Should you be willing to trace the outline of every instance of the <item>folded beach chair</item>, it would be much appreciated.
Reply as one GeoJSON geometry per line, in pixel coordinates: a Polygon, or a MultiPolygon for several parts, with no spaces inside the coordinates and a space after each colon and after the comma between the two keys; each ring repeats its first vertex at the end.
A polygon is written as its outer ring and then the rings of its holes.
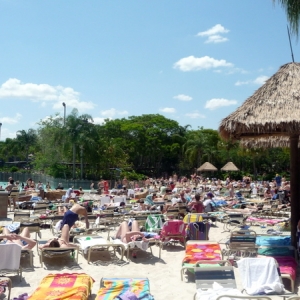
{"type": "Polygon", "coordinates": [[[264,258],[243,258],[237,262],[238,268],[242,281],[242,285],[243,287],[249,295],[256,295],[264,293],[267,294],[280,294],[284,293],[284,288],[277,263],[275,259],[270,257],[266,257],[264,258]]]}
{"type": "Polygon", "coordinates": [[[17,244],[12,243],[8,244],[1,244],[0,247],[0,272],[3,273],[15,273],[15,271],[20,278],[21,281],[22,277],[22,268],[20,265],[21,253],[22,247],[17,244]]]}
{"type": "Polygon", "coordinates": [[[79,236],[75,236],[74,239],[74,243],[79,245],[79,251],[83,256],[87,253],[87,258],[88,264],[90,263],[92,250],[93,251],[99,251],[108,250],[109,248],[113,248],[115,254],[116,247],[117,248],[119,248],[121,253],[121,260],[123,260],[123,258],[125,251],[125,247],[123,243],[117,244],[119,243],[113,243],[108,241],[100,236],[96,235],[83,235],[79,236]]]}
{"type": "Polygon", "coordinates": [[[10,300],[10,296],[12,287],[12,282],[10,278],[6,277],[0,277],[0,296],[6,293],[6,290],[8,290],[8,294],[7,299],[10,300]]]}
{"type": "Polygon", "coordinates": [[[204,260],[208,262],[216,261],[218,264],[222,260],[222,254],[221,249],[219,244],[215,242],[203,241],[193,241],[191,240],[186,243],[185,255],[182,262],[181,275],[181,280],[183,280],[183,274],[185,270],[192,272],[194,272],[194,268],[199,264],[199,260],[202,264],[204,260]]]}
{"type": "Polygon", "coordinates": [[[91,289],[94,281],[93,278],[86,274],[82,273],[64,273],[60,274],[50,274],[43,278],[43,279],[38,287],[28,299],[31,300],[55,300],[59,299],[62,300],[66,299],[87,300],[91,293],[91,289]]]}
{"type": "Polygon", "coordinates": [[[102,278],[100,282],[100,288],[96,296],[96,300],[103,300],[126,299],[136,299],[132,297],[135,296],[137,299],[154,300],[153,296],[150,293],[150,284],[148,278],[102,278]],[[119,296],[120,298],[116,298],[119,296]],[[122,296],[125,298],[121,298],[122,296]]]}

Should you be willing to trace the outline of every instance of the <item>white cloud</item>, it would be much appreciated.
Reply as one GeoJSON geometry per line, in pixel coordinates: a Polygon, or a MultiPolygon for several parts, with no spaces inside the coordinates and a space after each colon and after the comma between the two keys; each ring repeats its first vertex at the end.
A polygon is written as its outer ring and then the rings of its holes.
{"type": "Polygon", "coordinates": [[[187,95],[181,94],[178,95],[173,97],[175,99],[182,101],[191,101],[193,98],[187,95]]]}
{"type": "Polygon", "coordinates": [[[164,107],[166,108],[160,108],[159,111],[166,113],[175,113],[176,111],[176,109],[174,108],[164,107]]]}
{"type": "Polygon", "coordinates": [[[208,36],[215,35],[221,33],[228,33],[229,31],[229,30],[225,28],[220,24],[216,24],[216,25],[206,31],[200,32],[196,35],[199,36],[208,36]]]}
{"type": "Polygon", "coordinates": [[[266,76],[261,76],[257,77],[257,78],[253,80],[243,81],[238,81],[234,84],[237,86],[245,85],[249,84],[253,84],[262,85],[266,82],[265,81],[270,77],[266,76]]]}
{"type": "Polygon", "coordinates": [[[205,43],[219,43],[228,41],[228,38],[223,37],[219,35],[213,35],[209,36],[207,40],[206,39],[205,43]]]}
{"type": "Polygon", "coordinates": [[[5,138],[12,138],[10,139],[16,138],[16,133],[18,132],[14,131],[15,132],[10,131],[6,128],[2,126],[1,133],[1,137],[0,137],[1,139],[0,140],[3,141],[7,139],[5,138]]]}
{"type": "Polygon", "coordinates": [[[215,68],[224,67],[233,67],[233,64],[228,62],[227,61],[222,59],[220,60],[215,59],[208,56],[200,57],[198,58],[193,56],[189,56],[181,59],[175,63],[173,67],[180,70],[185,72],[190,71],[195,71],[205,69],[215,68]]]}
{"type": "Polygon", "coordinates": [[[206,116],[202,114],[201,114],[197,111],[195,111],[191,113],[187,113],[184,115],[192,119],[202,118],[206,118],[206,116]]]}
{"type": "Polygon", "coordinates": [[[256,78],[253,82],[254,84],[263,85],[269,77],[267,76],[260,76],[256,78]]]}
{"type": "Polygon", "coordinates": [[[207,43],[219,43],[228,41],[228,38],[226,38],[220,35],[220,34],[224,34],[229,32],[229,30],[225,28],[220,24],[218,24],[214,26],[206,31],[200,32],[196,36],[207,37],[209,38],[204,42],[207,43]]]}
{"type": "Polygon", "coordinates": [[[95,104],[91,102],[85,102],[79,100],[80,93],[69,87],[57,86],[52,86],[48,84],[23,83],[18,79],[14,78],[10,78],[0,86],[0,98],[10,98],[27,99],[36,102],[41,102],[41,106],[44,107],[46,102],[54,102],[53,106],[54,110],[62,107],[62,102],[65,102],[67,107],[76,108],[80,110],[87,110],[95,108],[95,104]]]}
{"type": "Polygon", "coordinates": [[[227,106],[236,105],[237,103],[237,101],[235,100],[229,100],[221,98],[217,98],[209,100],[206,103],[205,108],[212,110],[214,110],[218,108],[227,106]]]}
{"type": "Polygon", "coordinates": [[[94,122],[94,124],[98,124],[101,125],[105,123],[105,119],[107,118],[95,117],[97,118],[93,118],[94,122]]]}
{"type": "Polygon", "coordinates": [[[123,116],[128,115],[128,111],[124,110],[125,111],[119,111],[114,108],[112,108],[108,110],[101,111],[100,114],[106,118],[112,118],[116,116],[123,116]]]}
{"type": "Polygon", "coordinates": [[[22,115],[18,113],[16,113],[15,117],[0,117],[0,122],[6,124],[10,124],[10,125],[19,123],[19,122],[21,119],[22,115]]]}

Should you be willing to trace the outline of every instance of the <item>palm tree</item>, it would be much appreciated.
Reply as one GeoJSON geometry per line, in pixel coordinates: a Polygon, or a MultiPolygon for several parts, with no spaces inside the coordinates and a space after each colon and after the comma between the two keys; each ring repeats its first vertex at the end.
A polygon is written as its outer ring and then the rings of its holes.
{"type": "MultiPolygon", "coordinates": [[[[286,12],[288,20],[290,24],[292,33],[293,33],[297,36],[299,32],[300,11],[300,1],[298,0],[277,0],[282,6],[286,12]]],[[[273,2],[276,2],[276,0],[273,0],[273,2]]]]}
{"type": "Polygon", "coordinates": [[[17,144],[19,145],[19,149],[22,151],[26,151],[25,152],[26,165],[28,165],[28,160],[29,150],[30,146],[33,146],[37,141],[37,135],[35,130],[33,129],[28,129],[28,131],[22,130],[18,131],[16,135],[17,144]]]}

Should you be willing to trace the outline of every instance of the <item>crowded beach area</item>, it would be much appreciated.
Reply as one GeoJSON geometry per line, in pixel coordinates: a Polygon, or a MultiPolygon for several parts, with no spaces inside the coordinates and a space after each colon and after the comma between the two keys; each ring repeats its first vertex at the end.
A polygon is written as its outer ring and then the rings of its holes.
{"type": "Polygon", "coordinates": [[[167,178],[148,178],[142,182],[131,182],[124,178],[111,189],[107,181],[103,180],[91,185],[91,191],[75,187],[65,188],[59,185],[52,188],[49,183],[35,183],[31,178],[23,185],[11,178],[3,184],[0,196],[1,206],[1,239],[0,286],[3,299],[68,299],[215,299],[223,295],[262,295],[275,299],[297,296],[299,281],[297,276],[298,262],[297,248],[293,247],[290,232],[290,182],[276,173],[272,181],[255,181],[245,175],[241,180],[209,178],[193,174],[188,177],[180,177],[175,174],[167,178]]]}

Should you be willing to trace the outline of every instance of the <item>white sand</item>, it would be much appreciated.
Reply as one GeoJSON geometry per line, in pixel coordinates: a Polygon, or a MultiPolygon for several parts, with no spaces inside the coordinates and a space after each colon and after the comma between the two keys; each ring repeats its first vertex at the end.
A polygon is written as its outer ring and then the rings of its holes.
{"type": "MultiPolygon", "coordinates": [[[[193,275],[185,276],[184,281],[181,281],[180,276],[181,263],[185,252],[183,246],[178,245],[174,246],[166,246],[162,251],[161,259],[158,258],[159,251],[157,246],[152,247],[153,251],[153,255],[151,255],[150,250],[146,252],[139,251],[136,259],[131,257],[120,262],[120,255],[117,253],[118,258],[112,258],[108,252],[102,251],[94,255],[93,259],[100,262],[97,264],[87,264],[87,260],[79,254],[79,264],[75,265],[71,261],[63,261],[60,259],[48,260],[42,269],[36,249],[34,249],[34,269],[23,270],[23,277],[21,282],[17,276],[9,275],[13,282],[12,299],[26,292],[30,295],[38,286],[41,279],[50,273],[62,273],[83,272],[89,274],[95,281],[90,299],[95,299],[99,286],[101,277],[147,277],[150,281],[150,286],[151,292],[156,300],[181,299],[193,299],[196,288],[193,275]]],[[[210,241],[219,241],[229,236],[229,232],[222,233],[223,227],[223,223],[217,223],[217,227],[211,227],[210,234],[210,241]]],[[[42,236],[41,240],[46,240],[52,237],[50,229],[42,229],[42,236]]],[[[238,271],[236,270],[238,288],[241,288],[238,271]]],[[[22,259],[22,263],[25,267],[29,265],[27,260],[22,259]]],[[[0,221],[0,225],[4,225],[12,221],[0,221]]],[[[296,285],[296,292],[298,292],[298,279],[296,285]]],[[[273,299],[283,299],[279,297],[272,296],[273,299]]],[[[9,218],[13,217],[13,213],[9,213],[9,218]]],[[[288,283],[285,288],[289,288],[288,283]]],[[[103,236],[107,236],[106,232],[103,236]]]]}

